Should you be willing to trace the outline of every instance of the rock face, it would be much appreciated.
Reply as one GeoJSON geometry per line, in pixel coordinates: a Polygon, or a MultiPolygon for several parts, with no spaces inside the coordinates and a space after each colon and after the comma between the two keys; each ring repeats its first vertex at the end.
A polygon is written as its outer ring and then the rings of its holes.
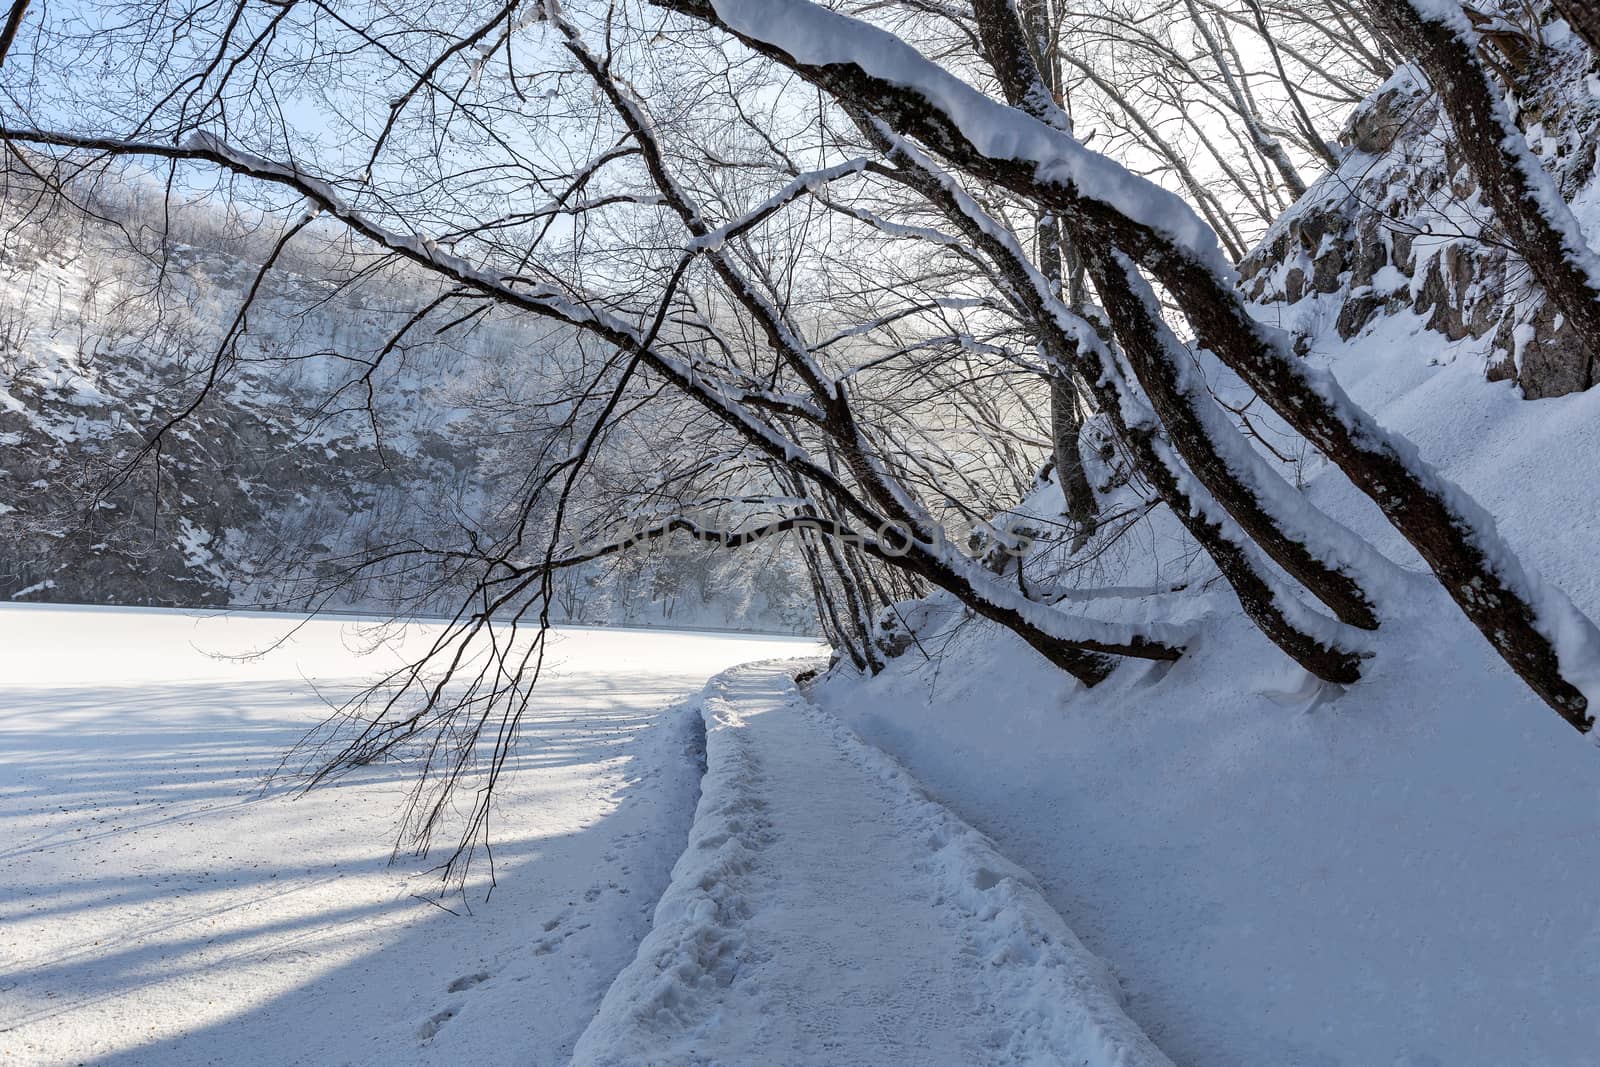
{"type": "MultiPolygon", "coordinates": [[[[1404,66],[1353,113],[1339,139],[1346,152],[1338,170],[1321,178],[1272,228],[1240,268],[1245,294],[1260,305],[1298,306],[1302,314],[1282,316],[1285,323],[1299,322],[1302,353],[1327,317],[1342,340],[1356,337],[1382,316],[1411,312],[1428,328],[1454,341],[1487,339],[1486,376],[1516,381],[1528,399],[1563,395],[1592,386],[1578,339],[1530,279],[1525,265],[1496,233],[1475,181],[1453,144],[1449,127],[1421,76],[1404,66]]],[[[1511,97],[1530,143],[1589,229],[1592,243],[1600,234],[1600,188],[1595,157],[1600,143],[1600,82],[1595,55],[1559,21],[1543,27],[1544,46],[1530,51],[1511,97]]]]}

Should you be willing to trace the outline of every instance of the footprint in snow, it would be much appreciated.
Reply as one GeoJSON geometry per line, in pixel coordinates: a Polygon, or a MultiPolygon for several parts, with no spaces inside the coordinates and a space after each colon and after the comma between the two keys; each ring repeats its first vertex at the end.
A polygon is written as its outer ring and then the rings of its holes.
{"type": "Polygon", "coordinates": [[[417,1035],[419,1040],[425,1042],[430,1040],[438,1033],[442,1026],[457,1014],[458,1008],[451,1007],[434,1014],[418,1028],[417,1035]]]}
{"type": "Polygon", "coordinates": [[[454,993],[468,989],[489,979],[490,975],[486,972],[478,972],[473,974],[465,975],[457,978],[447,986],[447,992],[454,993]]]}

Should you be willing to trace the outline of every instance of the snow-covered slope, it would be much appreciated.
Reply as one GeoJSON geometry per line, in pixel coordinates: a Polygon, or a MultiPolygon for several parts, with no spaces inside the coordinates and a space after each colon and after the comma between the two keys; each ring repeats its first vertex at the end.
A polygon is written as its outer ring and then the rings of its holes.
{"type": "MultiPolygon", "coordinates": [[[[1595,385],[1583,348],[1571,324],[1550,304],[1501,234],[1434,94],[1414,67],[1404,66],[1353,112],[1340,138],[1345,150],[1339,168],[1321,177],[1272,227],[1241,267],[1246,293],[1259,304],[1264,318],[1296,333],[1302,351],[1331,334],[1346,340],[1397,312],[1412,311],[1455,349],[1465,349],[1490,378],[1515,380],[1529,398],[1558,396],[1595,385]]],[[[1529,145],[1593,241],[1600,232],[1600,60],[1559,18],[1538,26],[1532,4],[1500,27],[1498,37],[1521,62],[1496,68],[1513,81],[1510,102],[1529,145]],[[1537,26],[1538,42],[1517,36],[1537,26]]]]}
{"type": "MultiPolygon", "coordinates": [[[[1593,997],[1600,951],[1600,749],[1573,734],[1515,679],[1428,577],[1418,574],[1385,602],[1392,612],[1364,678],[1347,692],[1313,683],[1265,642],[1222,594],[1209,598],[1210,619],[1192,652],[1171,667],[1125,663],[1107,684],[1085,692],[1015,640],[933,607],[920,635],[934,662],[910,649],[876,680],[835,675],[822,686],[823,704],[906,764],[933,793],[1039,878],[1046,897],[1091,950],[1112,962],[1129,994],[1128,1012],[1176,1062],[1194,1065],[1575,1065],[1591,1063],[1600,1038],[1593,997]]],[[[1593,615],[1600,612],[1594,545],[1600,530],[1600,398],[1592,393],[1529,403],[1464,363],[1432,367],[1398,346],[1413,335],[1341,377],[1499,515],[1511,543],[1593,615]]],[[[1310,487],[1320,501],[1361,515],[1355,494],[1324,472],[1310,487]]],[[[1374,514],[1360,525],[1397,559],[1407,556],[1374,514]]]]}
{"type": "MultiPolygon", "coordinates": [[[[1017,641],[937,600],[906,611],[919,633],[882,677],[863,681],[839,667],[819,688],[821,702],[911,769],[933,794],[1038,877],[1046,898],[1123,980],[1130,1015],[1175,1062],[1203,1067],[1286,1064],[1570,1067],[1595,1062],[1600,1020],[1592,1007],[1600,947],[1600,749],[1574,734],[1511,674],[1369,502],[1323,461],[1300,452],[1288,469],[1314,499],[1410,572],[1382,597],[1386,619],[1361,682],[1347,690],[1315,683],[1254,632],[1223,585],[1159,510],[1064,573],[1059,555],[1033,561],[1032,579],[1059,582],[1072,608],[1112,616],[1205,619],[1187,656],[1171,666],[1125,662],[1107,683],[1086,692],[1017,641]]],[[[1485,381],[1480,342],[1450,342],[1405,307],[1380,316],[1345,341],[1330,327],[1312,335],[1308,358],[1328,365],[1352,394],[1489,509],[1522,559],[1565,590],[1590,617],[1600,616],[1600,463],[1600,390],[1527,401],[1511,381],[1485,381]]],[[[1059,514],[1053,487],[1029,501],[1023,513],[1059,514]]],[[[1288,443],[1252,409],[1253,424],[1273,442],[1288,443]]],[[[1238,386],[1209,366],[1224,397],[1238,386]]]]}
{"type": "MultiPolygon", "coordinates": [[[[1038,878],[1046,899],[1123,980],[1130,1015],[1175,1062],[1192,1065],[1567,1067],[1596,1063],[1600,1024],[1593,1002],[1600,956],[1600,750],[1565,726],[1507,670],[1371,503],[1251,398],[1231,374],[1201,356],[1212,389],[1239,409],[1291,482],[1408,572],[1380,597],[1385,620],[1360,683],[1347,689],[1316,683],[1251,628],[1224,584],[1161,509],[1145,514],[1127,485],[1106,499],[1124,515],[1081,555],[1047,547],[1028,562],[1028,581],[1060,593],[1064,607],[1106,617],[1196,621],[1190,651],[1174,665],[1127,662],[1102,686],[1085,691],[1024,646],[939,598],[902,608],[919,641],[896,635],[898,655],[885,675],[865,680],[838,666],[816,689],[821,703],[908,767],[932,793],[1038,878]]],[[[1600,618],[1600,391],[1558,376],[1563,334],[1500,251],[1484,243],[1475,205],[1428,102],[1404,71],[1358,113],[1347,162],[1290,212],[1245,267],[1261,318],[1295,331],[1306,359],[1329,367],[1352,396],[1486,506],[1521,559],[1600,618]]],[[[1600,180],[1593,169],[1600,81],[1561,65],[1540,85],[1547,124],[1531,133],[1600,248],[1600,180]]],[[[1048,529],[1063,505],[1048,486],[1018,508],[1014,524],[1048,529]]],[[[1572,59],[1560,24],[1551,29],[1552,64],[1572,59]]]]}
{"type": "MultiPolygon", "coordinates": [[[[351,372],[348,359],[376,349],[421,291],[392,276],[357,291],[339,293],[313,257],[291,258],[263,282],[247,333],[229,348],[227,330],[255,278],[262,252],[255,241],[204,227],[218,220],[199,205],[182,212],[184,225],[166,246],[148,244],[64,206],[40,207],[21,186],[8,184],[3,201],[12,222],[0,239],[0,556],[0,598],[155,604],[276,603],[291,591],[279,585],[296,558],[351,550],[367,540],[426,526],[433,514],[452,505],[470,510],[483,492],[470,443],[448,435],[458,411],[449,381],[450,346],[420,344],[375,375],[376,422],[355,410],[317,415],[317,399],[351,372]],[[198,396],[218,349],[228,351],[226,375],[210,398],[164,440],[159,456],[118,487],[113,479],[149,435],[198,396]]],[[[100,205],[138,234],[151,222],[136,198],[100,205]]]]}

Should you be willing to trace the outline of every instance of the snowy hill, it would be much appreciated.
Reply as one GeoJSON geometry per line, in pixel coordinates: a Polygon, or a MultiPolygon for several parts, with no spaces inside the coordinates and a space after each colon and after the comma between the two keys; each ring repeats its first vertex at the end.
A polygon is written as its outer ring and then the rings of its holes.
{"type": "MultiPolygon", "coordinates": [[[[497,417],[506,396],[556,389],[567,335],[527,336],[488,316],[462,331],[394,337],[434,291],[415,273],[391,264],[349,280],[350,251],[329,245],[286,256],[257,281],[271,244],[243,222],[196,203],[170,221],[146,188],[95,189],[85,211],[40,202],[26,176],[12,173],[1,194],[10,223],[0,235],[0,599],[170,606],[291,605],[433,613],[454,611],[468,586],[449,574],[379,573],[343,583],[340,570],[375,546],[495,525],[499,478],[520,429],[497,417]],[[200,396],[218,352],[225,352],[223,379],[150,456],[129,471],[151,435],[200,396]],[[229,333],[254,285],[247,331],[229,333]]],[[[556,614],[582,622],[641,622],[810,632],[815,624],[807,588],[791,556],[651,555],[641,550],[622,560],[562,576],[556,614]]]]}
{"type": "MultiPolygon", "coordinates": [[[[1278,220],[1241,266],[1246,294],[1263,309],[1263,319],[1295,332],[1301,352],[1335,337],[1348,341],[1400,312],[1413,312],[1434,333],[1454,344],[1439,346],[1445,357],[1474,359],[1490,379],[1516,381],[1528,398],[1560,396],[1595,384],[1574,328],[1555,310],[1504,241],[1435,96],[1413,67],[1405,65],[1353,112],[1340,138],[1344,151],[1338,169],[1324,175],[1278,220]]],[[[1513,104],[1530,146],[1592,235],[1600,225],[1600,78],[1588,47],[1559,20],[1545,29],[1545,47],[1530,54],[1519,74],[1513,104]]]]}
{"type": "MultiPolygon", "coordinates": [[[[1190,585],[1179,597],[1206,626],[1194,652],[1175,665],[1128,666],[1090,692],[1073,685],[1018,641],[941,603],[923,607],[919,644],[870,681],[838,671],[820,689],[820,702],[907,766],[931,791],[1042,881],[1046,897],[1092,951],[1114,962],[1130,998],[1128,1012],[1175,1062],[1189,1064],[1588,1064],[1600,1034],[1591,1003],[1600,915],[1588,889],[1600,876],[1600,752],[1547,713],[1453,609],[1419,565],[1389,603],[1401,614],[1358,687],[1320,685],[1273,651],[1204,570],[1187,564],[1157,526],[1123,553],[1115,590],[1099,594],[1095,578],[1076,593],[1109,615],[1150,609],[1123,598],[1154,586],[1190,585]]],[[[1600,578],[1593,567],[1600,499],[1600,395],[1522,401],[1510,382],[1486,382],[1475,359],[1458,359],[1413,316],[1323,355],[1342,382],[1498,515],[1512,544],[1591,613],[1600,611],[1600,578]]],[[[1366,516],[1359,529],[1400,561],[1410,553],[1348,486],[1313,469],[1307,490],[1316,501],[1366,516]]],[[[1060,505],[1047,489],[1032,504],[1043,511],[1060,505]]]]}

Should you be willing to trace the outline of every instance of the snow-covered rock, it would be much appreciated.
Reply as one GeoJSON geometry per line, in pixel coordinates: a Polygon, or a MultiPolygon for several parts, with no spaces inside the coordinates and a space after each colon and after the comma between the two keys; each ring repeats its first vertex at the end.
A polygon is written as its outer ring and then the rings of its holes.
{"type": "MultiPolygon", "coordinates": [[[[1496,232],[1487,207],[1432,93],[1415,69],[1405,65],[1353,112],[1339,140],[1345,150],[1339,169],[1322,177],[1272,227],[1240,268],[1247,296],[1297,333],[1304,352],[1330,331],[1347,340],[1369,330],[1378,318],[1403,311],[1423,316],[1429,329],[1452,341],[1468,340],[1491,380],[1514,379],[1528,398],[1564,395],[1593,385],[1587,359],[1572,330],[1528,277],[1527,269],[1496,232]]],[[[1532,148],[1570,203],[1593,244],[1600,235],[1600,177],[1595,164],[1600,142],[1600,102],[1590,90],[1598,60],[1558,19],[1540,28],[1542,44],[1529,47],[1510,89],[1515,115],[1532,148]]]]}

